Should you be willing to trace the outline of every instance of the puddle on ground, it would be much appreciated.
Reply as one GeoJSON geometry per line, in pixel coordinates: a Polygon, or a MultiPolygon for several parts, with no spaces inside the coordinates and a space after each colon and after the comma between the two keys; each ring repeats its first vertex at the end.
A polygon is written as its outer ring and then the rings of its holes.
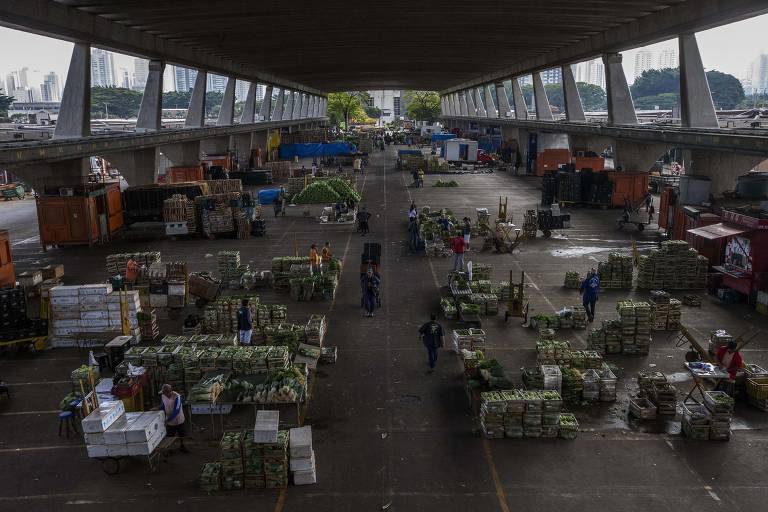
{"type": "Polygon", "coordinates": [[[588,255],[603,252],[610,251],[613,249],[602,247],[571,247],[573,248],[558,249],[550,251],[550,255],[557,257],[569,258],[588,255]]]}

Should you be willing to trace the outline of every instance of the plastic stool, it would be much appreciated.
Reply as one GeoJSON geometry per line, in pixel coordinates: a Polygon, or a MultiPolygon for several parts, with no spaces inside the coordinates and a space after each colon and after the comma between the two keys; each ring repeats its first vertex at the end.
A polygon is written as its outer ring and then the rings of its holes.
{"type": "Polygon", "coordinates": [[[62,434],[62,426],[64,426],[66,430],[66,437],[68,438],[70,434],[70,425],[75,434],[79,434],[75,420],[75,415],[73,411],[63,411],[58,414],[59,420],[59,428],[58,432],[59,438],[62,434]]]}

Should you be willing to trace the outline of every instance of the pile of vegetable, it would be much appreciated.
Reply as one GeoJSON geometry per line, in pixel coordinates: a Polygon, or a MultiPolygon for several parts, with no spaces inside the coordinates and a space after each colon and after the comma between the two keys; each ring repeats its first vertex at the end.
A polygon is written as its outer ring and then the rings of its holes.
{"type": "Polygon", "coordinates": [[[226,383],[228,374],[224,372],[220,372],[208,376],[199,382],[190,389],[188,398],[188,402],[192,403],[203,402],[210,402],[216,399],[223,390],[226,383]]]}
{"type": "Polygon", "coordinates": [[[459,185],[455,180],[445,181],[438,179],[433,185],[433,187],[443,187],[447,188],[458,187],[459,185]]]}
{"type": "Polygon", "coordinates": [[[360,201],[360,196],[352,187],[348,182],[338,178],[323,180],[315,180],[293,198],[293,202],[297,204],[306,204],[329,203],[346,202],[349,198],[357,202],[360,201]]]}

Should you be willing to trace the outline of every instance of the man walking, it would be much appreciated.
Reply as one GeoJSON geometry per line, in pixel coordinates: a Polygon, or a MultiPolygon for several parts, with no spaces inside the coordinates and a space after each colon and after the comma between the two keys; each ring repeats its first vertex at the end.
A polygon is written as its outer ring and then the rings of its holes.
{"type": "Polygon", "coordinates": [[[587,314],[589,322],[593,322],[595,315],[595,307],[598,297],[600,282],[599,278],[595,269],[592,268],[580,287],[580,291],[583,297],[583,305],[587,314]]]}
{"type": "Polygon", "coordinates": [[[429,369],[426,373],[432,373],[436,365],[438,354],[438,349],[443,346],[443,337],[444,335],[442,326],[436,321],[436,316],[434,313],[430,315],[430,321],[422,325],[419,329],[419,334],[422,341],[428,352],[428,357],[429,369]]]}
{"type": "Polygon", "coordinates": [[[453,271],[464,271],[464,263],[465,241],[463,236],[459,236],[452,239],[451,243],[451,247],[454,253],[455,257],[454,266],[453,271]]]}
{"type": "Polygon", "coordinates": [[[175,392],[170,384],[164,384],[161,389],[161,405],[160,409],[165,413],[167,437],[180,437],[180,452],[188,453],[188,449],[184,446],[185,428],[185,416],[183,411],[181,395],[175,392]]]}
{"type": "Polygon", "coordinates": [[[358,212],[359,228],[361,232],[361,236],[364,236],[369,233],[369,221],[371,214],[367,212],[366,207],[362,207],[362,210],[358,212]]]}
{"type": "Polygon", "coordinates": [[[241,306],[237,312],[237,319],[239,338],[240,345],[250,345],[253,328],[253,323],[252,314],[249,305],[249,299],[246,298],[241,300],[241,306]]]}
{"type": "Polygon", "coordinates": [[[469,250],[471,231],[471,222],[468,217],[464,217],[463,220],[462,232],[465,244],[465,250],[469,250]]]}
{"type": "Polygon", "coordinates": [[[320,273],[321,258],[318,252],[316,244],[311,244],[310,251],[309,250],[310,269],[311,275],[315,275],[320,273]]]}

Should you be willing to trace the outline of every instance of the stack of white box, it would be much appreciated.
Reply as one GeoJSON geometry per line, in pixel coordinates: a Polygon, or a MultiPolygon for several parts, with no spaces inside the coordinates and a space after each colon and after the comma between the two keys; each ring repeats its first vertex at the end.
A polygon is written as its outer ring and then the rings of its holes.
{"type": "Polygon", "coordinates": [[[257,412],[254,430],[254,442],[259,443],[277,443],[278,439],[279,419],[279,411],[267,410],[259,410],[257,412]]]}
{"type": "Polygon", "coordinates": [[[164,411],[125,413],[122,401],[104,402],[99,408],[83,420],[82,424],[88,456],[92,458],[133,456],[150,455],[166,435],[164,411]]]}
{"type": "Polygon", "coordinates": [[[315,455],[312,446],[312,435],[311,426],[290,429],[289,437],[290,449],[290,469],[293,474],[293,480],[295,485],[304,485],[316,483],[315,455]]]}
{"type": "MultiPolygon", "coordinates": [[[[97,346],[105,344],[117,334],[122,334],[122,329],[119,292],[113,292],[111,284],[91,284],[74,286],[56,286],[50,290],[52,314],[52,326],[53,338],[52,342],[54,347],[97,346]]],[[[138,291],[127,291],[127,314],[131,329],[131,333],[135,338],[135,343],[140,342],[140,331],[136,314],[141,310],[138,291]]]]}

